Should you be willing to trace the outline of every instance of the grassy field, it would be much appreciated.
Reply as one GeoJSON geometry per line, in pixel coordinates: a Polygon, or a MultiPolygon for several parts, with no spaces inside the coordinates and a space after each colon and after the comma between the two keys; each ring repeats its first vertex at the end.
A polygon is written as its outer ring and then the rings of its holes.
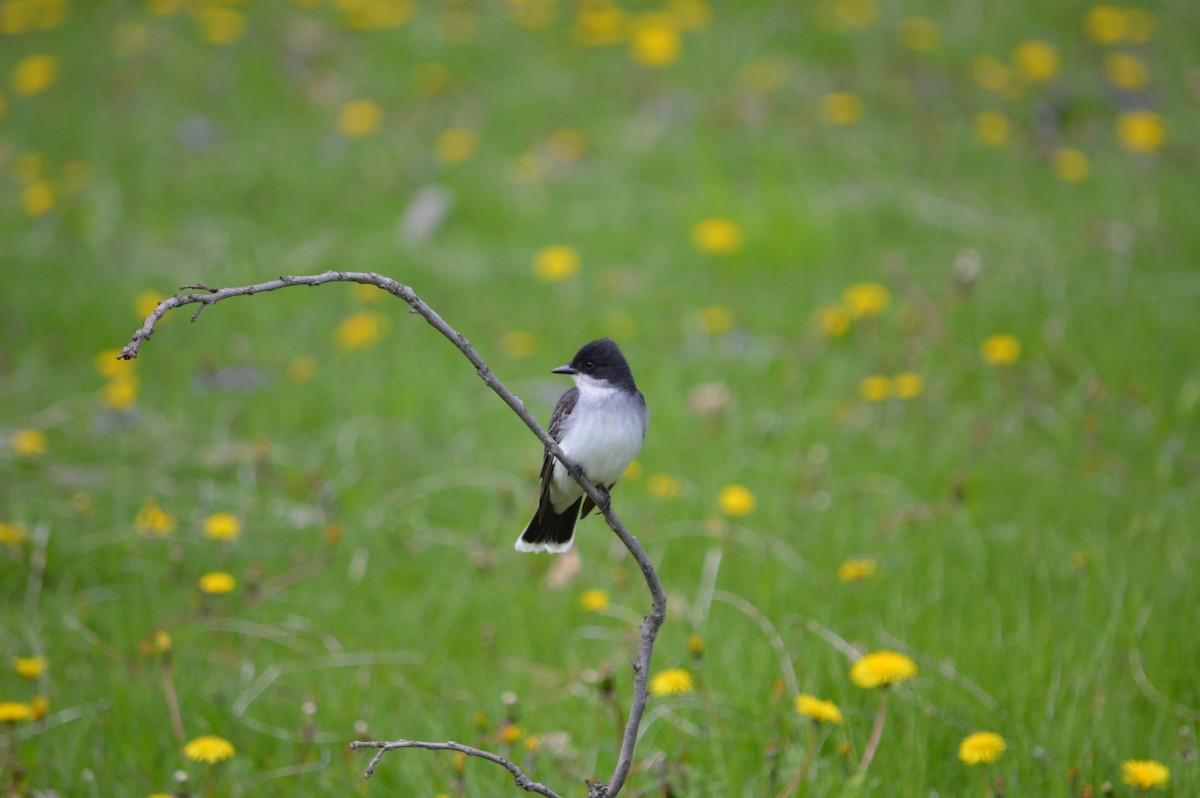
{"type": "Polygon", "coordinates": [[[409,285],[472,341],[500,378],[544,420],[567,382],[548,373],[594,336],[620,341],[652,411],[646,449],[614,494],[616,509],[658,565],[671,601],[652,672],[675,670],[677,692],[652,698],[627,795],[1048,795],[1136,794],[1121,763],[1152,759],[1170,769],[1159,795],[1200,794],[1200,585],[1200,368],[1196,7],[1176,0],[1150,5],[904,3],[864,0],[781,3],[327,0],[97,2],[3,0],[0,9],[0,786],[3,795],[513,795],[502,769],[437,752],[391,752],[368,783],[350,739],[453,739],[505,753],[565,796],[611,773],[630,686],[629,657],[648,597],[636,568],[601,520],[582,522],[574,558],[518,555],[511,546],[534,506],[541,446],[448,343],[393,297],[346,285],[280,291],[170,316],[131,366],[113,359],[156,300],[185,284],[238,285],[332,269],[381,272],[409,285]],[[893,688],[860,688],[849,675],[854,657],[883,649],[903,654],[918,672],[893,688]],[[1007,750],[991,765],[962,762],[959,743],[978,730],[1002,735],[1007,750]],[[844,722],[819,724],[796,711],[798,692],[836,703],[844,722]],[[209,765],[184,753],[203,734],[227,740],[234,755],[209,765]],[[861,768],[883,699],[887,717],[869,767],[861,768]]]}

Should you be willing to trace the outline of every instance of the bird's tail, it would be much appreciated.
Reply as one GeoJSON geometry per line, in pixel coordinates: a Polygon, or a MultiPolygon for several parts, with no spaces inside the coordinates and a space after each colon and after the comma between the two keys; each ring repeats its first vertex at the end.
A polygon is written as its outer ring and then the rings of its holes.
{"type": "Polygon", "coordinates": [[[550,504],[548,496],[543,496],[542,503],[515,544],[515,550],[523,552],[539,552],[544,551],[555,554],[567,552],[572,546],[575,526],[578,519],[582,498],[576,501],[562,513],[556,513],[550,504]]]}

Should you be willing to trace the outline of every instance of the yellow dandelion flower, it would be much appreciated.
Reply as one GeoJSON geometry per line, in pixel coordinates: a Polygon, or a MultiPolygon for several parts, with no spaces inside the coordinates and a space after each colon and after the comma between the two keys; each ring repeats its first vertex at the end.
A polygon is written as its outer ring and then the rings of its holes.
{"type": "Polygon", "coordinates": [[[546,141],[546,149],[553,158],[562,163],[568,163],[576,161],[583,155],[587,148],[587,142],[584,136],[576,130],[565,128],[554,132],[546,141]]]}
{"type": "Polygon", "coordinates": [[[1127,760],[1122,762],[1122,780],[1125,784],[1138,787],[1140,790],[1147,791],[1153,788],[1164,788],[1168,782],[1170,777],[1169,768],[1158,761],[1152,760],[1127,760]]]}
{"type": "Polygon", "coordinates": [[[52,55],[41,54],[28,57],[18,62],[12,73],[12,86],[15,93],[20,96],[33,96],[43,93],[54,85],[58,79],[60,68],[60,62],[58,58],[52,55]]]}
{"type": "Polygon", "coordinates": [[[1128,37],[1131,42],[1139,44],[1146,43],[1154,37],[1157,24],[1155,15],[1151,11],[1139,8],[1129,10],[1126,14],[1126,22],[1128,29],[1128,37]]]}
{"type": "Polygon", "coordinates": [[[617,45],[627,39],[628,13],[611,0],[583,0],[578,5],[573,30],[574,38],[583,46],[594,47],[617,45]]]}
{"type": "Polygon", "coordinates": [[[676,668],[661,671],[652,677],[649,686],[651,694],[657,696],[663,696],[688,693],[694,689],[694,683],[691,674],[685,670],[676,668]]]}
{"type": "Polygon", "coordinates": [[[961,741],[958,752],[959,759],[967,765],[986,764],[997,761],[1006,749],[1006,742],[1000,735],[993,732],[982,731],[973,733],[961,741]]]}
{"type": "Polygon", "coordinates": [[[521,740],[524,735],[524,729],[520,725],[512,723],[507,723],[500,729],[500,738],[502,742],[511,745],[515,744],[521,740]]]}
{"type": "Polygon", "coordinates": [[[906,18],[901,21],[900,34],[901,40],[906,47],[916,52],[928,52],[936,49],[939,41],[939,31],[937,25],[930,19],[918,16],[906,18]]]}
{"type": "Polygon", "coordinates": [[[708,335],[717,336],[729,331],[732,327],[733,317],[728,308],[717,306],[703,307],[700,312],[701,326],[708,335]]]}
{"type": "Polygon", "coordinates": [[[34,16],[35,6],[28,0],[8,0],[0,3],[0,34],[13,36],[28,32],[34,27],[34,16]]]}
{"type": "Polygon", "coordinates": [[[47,447],[47,437],[41,430],[26,428],[15,430],[10,441],[10,447],[14,454],[19,457],[30,458],[38,456],[44,453],[47,447]]]}
{"type": "Polygon", "coordinates": [[[205,594],[214,595],[219,595],[228,593],[234,590],[237,584],[235,577],[226,572],[217,571],[207,573],[201,576],[198,582],[199,589],[205,594]]]}
{"type": "Polygon", "coordinates": [[[972,78],[975,83],[989,91],[999,94],[1006,94],[1012,85],[1012,78],[1009,68],[999,59],[990,55],[977,56],[972,60],[970,69],[972,78]]]}
{"type": "Polygon", "coordinates": [[[135,525],[140,533],[161,536],[171,533],[175,527],[175,518],[164,510],[154,498],[149,498],[143,504],[136,516],[135,525]]]}
{"type": "Polygon", "coordinates": [[[570,278],[579,271],[581,264],[579,252],[570,246],[554,245],[542,249],[536,254],[533,267],[535,275],[540,279],[549,282],[556,282],[570,278]]]}
{"type": "Polygon", "coordinates": [[[833,702],[820,699],[808,694],[799,694],[795,700],[795,712],[810,718],[818,723],[827,723],[835,725],[842,725],[843,719],[841,711],[833,702]]]}
{"type": "Polygon", "coordinates": [[[139,383],[134,375],[126,375],[108,381],[102,389],[100,395],[101,402],[103,406],[113,410],[122,411],[127,410],[135,405],[139,390],[139,383]]]}
{"type": "Polygon", "coordinates": [[[860,95],[848,92],[835,92],[824,95],[820,101],[820,112],[822,117],[827,123],[837,126],[847,126],[852,125],[860,121],[864,114],[864,105],[860,95]]]}
{"type": "MultiPolygon", "coordinates": [[[[535,735],[530,735],[525,738],[523,745],[526,751],[530,753],[535,753],[541,749],[541,740],[535,735]]],[[[450,798],[447,795],[446,798],[450,798]]]]}
{"type": "Polygon", "coordinates": [[[711,11],[705,0],[667,0],[665,8],[666,13],[673,19],[677,27],[684,30],[696,30],[704,28],[710,23],[711,11]]]}
{"type": "Polygon", "coordinates": [[[37,721],[42,719],[48,714],[50,706],[49,701],[46,697],[39,695],[34,697],[30,704],[30,712],[31,720],[37,721]]]}
{"type": "Polygon", "coordinates": [[[650,68],[664,68],[674,63],[679,59],[682,49],[682,40],[671,17],[662,13],[653,12],[639,15],[632,22],[629,43],[630,54],[634,61],[643,66],[650,68]]]}
{"type": "Polygon", "coordinates": [[[375,343],[380,339],[387,318],[379,313],[368,311],[358,311],[345,318],[338,326],[334,334],[334,339],[338,348],[346,351],[366,347],[375,343]]]}
{"type": "Polygon", "coordinates": [[[380,129],[383,119],[383,109],[377,102],[367,99],[355,99],[344,103],[339,110],[336,121],[336,126],[340,134],[348,138],[361,138],[374,134],[380,129]]]}
{"type": "Polygon", "coordinates": [[[860,687],[867,689],[882,686],[888,686],[914,678],[917,674],[917,666],[910,658],[897,652],[886,650],[865,654],[853,664],[850,675],[853,682],[860,687]]]}
{"type": "Polygon", "coordinates": [[[622,479],[631,481],[639,479],[643,471],[643,468],[637,460],[632,460],[622,475],[622,479]]]}
{"type": "Polygon", "coordinates": [[[169,16],[178,13],[183,7],[183,0],[146,0],[146,5],[148,10],[152,15],[159,16],[169,16]]]}
{"type": "Polygon", "coordinates": [[[479,138],[478,133],[470,129],[455,127],[443,131],[437,138],[434,145],[434,151],[437,158],[445,164],[458,163],[468,159],[478,150],[479,138]]]}
{"type": "Polygon", "coordinates": [[[21,203],[24,211],[30,218],[37,218],[43,216],[53,210],[56,204],[56,193],[51,183],[44,180],[39,180],[27,186],[22,192],[21,203]]]}
{"type": "Polygon", "coordinates": [[[589,589],[583,593],[580,599],[580,605],[586,611],[599,613],[606,609],[609,604],[609,595],[604,589],[589,589]]]}
{"type": "Polygon", "coordinates": [[[871,282],[863,282],[850,285],[843,293],[842,304],[852,319],[868,318],[881,315],[888,307],[891,299],[889,291],[882,284],[871,282]]]}
{"type": "Polygon", "coordinates": [[[870,577],[877,571],[877,565],[874,559],[863,559],[850,559],[843,562],[838,569],[838,577],[841,582],[850,582],[862,580],[870,577]]]}
{"type": "Polygon", "coordinates": [[[317,361],[313,356],[307,355],[301,355],[292,359],[289,363],[287,369],[288,375],[291,380],[296,383],[301,384],[308,382],[314,377],[317,366],[317,361]]]}
{"type": "Polygon", "coordinates": [[[220,737],[213,735],[203,735],[192,740],[184,746],[184,755],[193,761],[211,764],[226,760],[234,756],[235,750],[230,742],[220,737]]]}
{"type": "Polygon", "coordinates": [[[987,363],[993,365],[1010,365],[1019,359],[1021,352],[1021,343],[1016,337],[1009,334],[996,334],[985,339],[981,345],[981,357],[987,363]]]}
{"type": "Polygon", "coordinates": [[[1006,115],[1000,112],[991,110],[985,110],[976,113],[973,119],[973,129],[977,139],[988,146],[1000,148],[1008,144],[1012,138],[1013,128],[1012,123],[1006,115]]]}
{"type": "Polygon", "coordinates": [[[874,0],[834,0],[834,11],[838,20],[844,27],[854,29],[863,29],[871,27],[876,21],[878,17],[878,12],[874,0]]]}
{"type": "Polygon", "coordinates": [[[205,519],[203,531],[206,537],[217,540],[232,540],[239,536],[241,528],[240,520],[232,514],[223,512],[210,515],[205,519]]]}
{"type": "Polygon", "coordinates": [[[1013,62],[1019,73],[1027,80],[1031,82],[1044,82],[1055,76],[1059,70],[1059,55],[1057,49],[1052,45],[1044,41],[1030,40],[1019,45],[1013,53],[1013,62]]]}
{"type": "Polygon", "coordinates": [[[1090,162],[1086,154],[1078,150],[1069,148],[1061,148],[1054,153],[1053,164],[1055,173],[1063,180],[1069,182],[1080,182],[1086,179],[1090,173],[1090,162]]]}
{"type": "Polygon", "coordinates": [[[30,705],[20,702],[4,701],[0,703],[0,722],[13,723],[32,719],[32,710],[30,705]]]}
{"type": "Polygon", "coordinates": [[[170,650],[172,646],[172,641],[170,635],[164,630],[156,630],[150,637],[139,642],[139,653],[146,657],[163,654],[170,650]]]}
{"type": "Polygon", "coordinates": [[[1128,150],[1141,154],[1149,154],[1161,149],[1166,139],[1166,127],[1162,116],[1156,112],[1145,110],[1132,110],[1120,114],[1116,123],[1116,129],[1119,142],[1128,150]]]}
{"type": "Polygon", "coordinates": [[[1127,38],[1129,32],[1127,15],[1124,10],[1112,5],[1103,4],[1092,7],[1086,13],[1084,17],[1084,29],[1087,36],[1096,43],[1106,45],[1117,43],[1127,38]]]}
{"type": "Polygon", "coordinates": [[[670,500],[678,498],[681,492],[681,483],[677,478],[664,474],[654,474],[648,479],[647,486],[647,490],[654,496],[661,499],[670,500]]]}
{"type": "Polygon", "coordinates": [[[892,382],[886,375],[868,375],[860,381],[858,387],[859,395],[865,400],[871,402],[884,402],[892,395],[893,389],[892,382]]]}
{"type": "Polygon", "coordinates": [[[745,516],[753,511],[756,507],[757,502],[753,493],[746,487],[739,484],[731,484],[723,487],[720,491],[718,497],[718,503],[722,512],[728,516],[733,517],[745,516]]]}
{"type": "Polygon", "coordinates": [[[686,643],[689,650],[693,655],[699,657],[703,655],[704,651],[704,643],[699,634],[693,632],[689,634],[686,643]]]}
{"type": "Polygon", "coordinates": [[[1114,87],[1129,91],[1137,91],[1145,88],[1149,81],[1149,71],[1145,62],[1138,56],[1127,53],[1110,53],[1105,56],[1104,68],[1107,79],[1114,87]]]}
{"type": "Polygon", "coordinates": [[[849,330],[851,322],[850,314],[840,305],[832,305],[819,308],[815,316],[816,327],[825,338],[837,338],[842,336],[849,330]]]}
{"type": "Polygon", "coordinates": [[[19,548],[28,537],[23,525],[14,523],[4,522],[0,522],[0,544],[13,549],[19,548]]]}
{"type": "Polygon", "coordinates": [[[917,397],[924,391],[924,378],[916,372],[903,372],[893,376],[892,387],[895,397],[901,400],[909,400],[917,397]]]}
{"type": "MultiPolygon", "coordinates": [[[[146,290],[141,292],[136,296],[134,301],[135,311],[143,318],[147,317],[156,310],[159,304],[167,298],[166,295],[154,290],[146,290]]],[[[164,322],[167,317],[163,317],[164,322]]]]}
{"type": "Polygon", "coordinates": [[[43,656],[33,656],[29,657],[17,657],[13,659],[12,666],[16,673],[25,678],[32,679],[39,678],[44,672],[48,666],[48,660],[43,656]]]}
{"type": "Polygon", "coordinates": [[[122,349],[116,348],[102,350],[93,359],[93,365],[96,372],[102,377],[114,379],[131,375],[136,361],[117,359],[122,349]]]}
{"type": "Polygon", "coordinates": [[[210,5],[200,8],[196,13],[196,18],[203,40],[213,45],[224,46],[230,45],[238,41],[244,35],[246,27],[246,17],[239,11],[232,8],[210,5]]]}
{"type": "Polygon", "coordinates": [[[692,228],[692,239],[695,246],[701,251],[711,255],[727,255],[735,253],[741,248],[744,236],[741,228],[734,222],[726,218],[712,217],[701,220],[692,228]]]}
{"type": "Polygon", "coordinates": [[[501,346],[509,356],[518,359],[530,357],[537,350],[537,339],[534,334],[526,331],[512,331],[505,334],[501,340],[501,346]]]}

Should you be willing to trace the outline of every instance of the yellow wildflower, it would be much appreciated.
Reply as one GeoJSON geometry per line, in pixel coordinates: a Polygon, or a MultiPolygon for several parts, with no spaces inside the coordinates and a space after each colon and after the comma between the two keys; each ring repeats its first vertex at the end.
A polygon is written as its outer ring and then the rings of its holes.
{"type": "Polygon", "coordinates": [[[735,253],[741,248],[744,236],[740,226],[727,218],[713,217],[701,220],[692,229],[692,239],[695,246],[703,252],[712,255],[727,255],[735,253]]]}
{"type": "Polygon", "coordinates": [[[222,512],[213,514],[207,517],[204,523],[204,535],[210,539],[221,540],[231,540],[237,538],[240,533],[240,520],[232,514],[222,512]]]}
{"type": "Polygon", "coordinates": [[[722,512],[731,517],[739,517],[751,513],[756,507],[756,499],[753,493],[743,485],[735,484],[723,486],[718,497],[718,502],[722,512]]]}
{"type": "Polygon", "coordinates": [[[864,105],[862,99],[856,94],[848,92],[835,92],[824,95],[820,101],[820,112],[825,121],[836,126],[846,126],[854,124],[861,120],[864,113],[864,105]]]}
{"type": "Polygon", "coordinates": [[[1128,91],[1137,91],[1145,88],[1149,80],[1149,71],[1145,62],[1138,56],[1128,53],[1119,53],[1110,53],[1105,56],[1104,65],[1105,73],[1108,80],[1114,87],[1128,91]]]}
{"type": "Polygon", "coordinates": [[[10,701],[0,702],[0,722],[11,723],[28,720],[32,719],[32,709],[28,704],[10,701]]]}
{"type": "Polygon", "coordinates": [[[562,163],[568,163],[576,161],[583,155],[587,148],[587,142],[583,135],[576,130],[565,128],[554,132],[546,141],[546,148],[552,157],[562,163]]]}
{"type": "Polygon", "coordinates": [[[179,12],[183,6],[183,0],[146,0],[146,4],[149,11],[152,15],[159,16],[168,16],[179,12]]]}
{"type": "Polygon", "coordinates": [[[983,55],[973,59],[971,63],[971,75],[975,83],[988,90],[998,94],[1005,94],[1011,86],[1012,82],[1009,68],[996,57],[989,55],[983,55]]]}
{"type": "Polygon", "coordinates": [[[1008,144],[1012,136],[1012,124],[1009,118],[1001,112],[990,110],[985,110],[976,113],[973,119],[973,127],[976,137],[984,144],[994,147],[1002,147],[1008,144]]]}
{"type": "Polygon", "coordinates": [[[849,313],[840,305],[832,305],[819,308],[816,314],[816,324],[822,335],[827,338],[837,338],[845,334],[849,329],[851,321],[849,313]]]}
{"type": "Polygon", "coordinates": [[[1030,82],[1043,82],[1055,76],[1059,69],[1059,55],[1057,49],[1052,45],[1044,41],[1030,40],[1023,43],[1017,47],[1013,54],[1014,65],[1023,77],[1030,82]]]}
{"type": "Polygon", "coordinates": [[[47,715],[50,707],[49,700],[43,696],[39,695],[34,697],[30,704],[30,714],[31,720],[40,720],[47,715]]]}
{"type": "Polygon", "coordinates": [[[444,163],[458,163],[468,159],[477,151],[479,138],[478,133],[466,128],[455,127],[443,131],[437,138],[434,145],[434,151],[437,158],[444,163]]]}
{"type": "Polygon", "coordinates": [[[895,651],[884,650],[864,655],[852,665],[850,674],[853,682],[861,688],[871,688],[890,685],[914,678],[917,674],[916,664],[906,656],[895,651]]]}
{"type": "Polygon", "coordinates": [[[886,375],[868,375],[860,381],[858,388],[860,396],[868,402],[881,402],[887,400],[892,394],[892,382],[886,375]]]}
{"type": "Polygon", "coordinates": [[[961,761],[968,765],[985,764],[997,761],[1006,749],[1006,743],[1000,735],[993,732],[981,731],[972,734],[963,739],[959,747],[958,755],[961,761]]]}
{"type": "Polygon", "coordinates": [[[714,336],[720,335],[726,332],[732,327],[733,317],[728,308],[717,306],[709,306],[701,309],[701,315],[702,327],[707,334],[714,336]]]}
{"type": "Polygon", "coordinates": [[[30,657],[17,657],[13,659],[12,665],[14,670],[21,676],[25,678],[34,679],[39,678],[44,672],[48,665],[47,659],[43,656],[32,656],[30,657]]]}
{"type": "Polygon", "coordinates": [[[1127,760],[1122,763],[1122,780],[1125,784],[1138,787],[1140,790],[1147,791],[1153,788],[1160,788],[1165,787],[1169,780],[1170,772],[1166,766],[1154,760],[1127,760]]]}
{"type": "Polygon", "coordinates": [[[1084,28],[1087,35],[1093,42],[1106,45],[1120,42],[1128,36],[1128,19],[1125,11],[1115,6],[1104,4],[1091,7],[1084,16],[1084,28]]]}
{"type": "Polygon", "coordinates": [[[287,369],[289,378],[294,382],[301,384],[305,383],[311,380],[315,374],[317,366],[317,362],[315,358],[309,355],[301,355],[292,359],[289,363],[287,369]]]}
{"type": "Polygon", "coordinates": [[[243,36],[246,26],[246,17],[236,9],[212,5],[200,8],[196,13],[196,19],[200,28],[201,37],[208,43],[220,46],[232,45],[243,36]]]}
{"type": "MultiPolygon", "coordinates": [[[[146,290],[139,293],[135,298],[134,303],[136,312],[143,318],[147,317],[156,310],[159,304],[167,298],[164,294],[153,290],[146,290]]],[[[165,321],[167,317],[162,318],[165,321]]]]}
{"type": "Polygon", "coordinates": [[[534,258],[534,272],[537,277],[547,282],[555,282],[567,279],[577,273],[580,268],[580,255],[574,248],[561,245],[553,245],[540,250],[534,258]]]}
{"type": "Polygon", "coordinates": [[[662,696],[688,693],[694,689],[694,683],[691,674],[683,669],[676,668],[661,671],[652,677],[649,686],[651,694],[657,696],[662,696]]]}
{"type": "Polygon", "coordinates": [[[511,745],[515,744],[521,740],[524,735],[524,729],[520,725],[513,723],[505,723],[500,731],[500,739],[505,743],[511,745]]]}
{"type": "Polygon", "coordinates": [[[1019,359],[1021,352],[1021,344],[1017,338],[1009,334],[996,334],[985,339],[981,346],[981,355],[984,361],[992,365],[1010,365],[1019,359]]]}
{"type": "Polygon", "coordinates": [[[164,510],[160,506],[154,498],[148,498],[144,503],[136,516],[135,523],[139,533],[161,536],[171,533],[175,527],[175,518],[164,510]]]}
{"type": "Polygon", "coordinates": [[[852,319],[868,318],[878,316],[886,310],[890,302],[890,294],[886,287],[878,283],[870,282],[854,283],[843,292],[842,304],[852,319]]]}
{"type": "Polygon", "coordinates": [[[671,65],[679,59],[682,48],[682,41],[673,19],[666,14],[654,12],[639,15],[632,21],[629,45],[631,57],[640,65],[651,68],[661,68],[671,65]]]}
{"type": "Polygon", "coordinates": [[[710,20],[711,12],[705,0],[667,0],[665,9],[678,27],[685,30],[694,30],[701,29],[707,26],[710,20]]]}
{"type": "Polygon", "coordinates": [[[619,44],[625,40],[628,26],[628,13],[611,0],[583,0],[578,5],[573,32],[575,39],[584,46],[595,47],[619,44]]]}
{"type": "Polygon", "coordinates": [[[52,87],[57,81],[60,68],[59,58],[51,55],[40,54],[27,57],[17,63],[12,74],[12,86],[15,93],[20,96],[33,96],[42,93],[52,87]]]}
{"type": "Polygon", "coordinates": [[[45,180],[39,180],[29,185],[22,191],[21,200],[22,207],[27,215],[32,218],[38,218],[52,211],[56,204],[56,193],[51,183],[45,180]]]}
{"type": "Polygon", "coordinates": [[[219,595],[231,592],[236,588],[236,579],[230,574],[226,572],[217,571],[207,573],[201,576],[198,582],[199,589],[204,593],[212,595],[219,595]]]}
{"type": "Polygon", "coordinates": [[[537,348],[537,339],[534,334],[526,331],[512,331],[505,334],[501,340],[501,346],[512,358],[522,359],[531,356],[537,348]]]}
{"type": "Polygon", "coordinates": [[[647,486],[647,490],[655,497],[668,500],[677,498],[681,492],[681,483],[677,478],[664,474],[654,474],[648,479],[647,486]]]}
{"type": "Polygon", "coordinates": [[[229,759],[235,754],[235,750],[231,743],[220,737],[213,735],[204,735],[188,742],[183,749],[186,757],[194,761],[212,764],[229,759]]]}
{"type": "Polygon", "coordinates": [[[923,17],[909,17],[901,21],[900,36],[905,46],[916,52],[928,52],[936,49],[939,39],[939,32],[936,24],[930,19],[923,17]]]}
{"type": "Polygon", "coordinates": [[[132,374],[107,381],[101,392],[101,401],[104,406],[117,411],[127,410],[135,404],[139,389],[137,379],[132,374]]]}
{"type": "Polygon", "coordinates": [[[844,722],[841,711],[833,702],[819,699],[809,694],[799,694],[795,700],[795,712],[810,718],[818,723],[829,723],[835,725],[840,725],[844,722]]]}
{"type": "Polygon", "coordinates": [[[643,471],[643,468],[637,460],[633,460],[622,474],[622,478],[630,481],[639,479],[643,471]]]}
{"type": "Polygon", "coordinates": [[[834,11],[840,23],[847,28],[862,29],[870,27],[875,23],[878,15],[876,4],[873,0],[834,0],[834,11]]]}
{"type": "Polygon", "coordinates": [[[376,343],[381,336],[387,318],[379,313],[368,311],[357,311],[344,319],[338,326],[334,334],[336,345],[343,350],[351,350],[365,347],[376,343]]]}
{"type": "Polygon", "coordinates": [[[693,655],[699,657],[703,655],[704,651],[704,643],[699,634],[693,632],[689,634],[686,643],[689,650],[693,655]]]}
{"type": "Polygon", "coordinates": [[[10,447],[14,454],[20,457],[35,457],[44,453],[47,447],[47,439],[45,434],[40,430],[28,428],[23,428],[15,431],[10,441],[10,447]]]}
{"type": "Polygon", "coordinates": [[[1078,150],[1069,148],[1060,148],[1054,155],[1053,164],[1056,174],[1062,179],[1068,182],[1080,182],[1086,179],[1090,173],[1090,162],[1086,154],[1078,150]]]}
{"type": "Polygon", "coordinates": [[[336,122],[337,129],[344,136],[348,138],[360,138],[368,136],[378,131],[383,121],[383,108],[373,100],[365,99],[356,99],[346,102],[339,110],[336,122]]]}
{"type": "Polygon", "coordinates": [[[122,349],[116,348],[104,350],[94,357],[93,362],[95,370],[100,376],[111,379],[128,375],[133,371],[135,361],[117,359],[122,349]]]}
{"type": "Polygon", "coordinates": [[[585,611],[598,613],[606,609],[609,604],[609,595],[605,590],[599,589],[591,589],[584,592],[581,597],[580,602],[581,606],[585,611]]]}
{"type": "Polygon", "coordinates": [[[914,399],[924,391],[924,381],[921,375],[915,372],[903,372],[893,376],[892,387],[895,397],[902,400],[914,399]]]}
{"type": "Polygon", "coordinates": [[[1156,112],[1145,110],[1134,110],[1124,112],[1118,117],[1116,127],[1118,139],[1125,148],[1135,153],[1144,154],[1153,153],[1162,147],[1166,138],[1166,128],[1162,116],[1156,112]]]}
{"type": "Polygon", "coordinates": [[[14,523],[4,522],[0,522],[0,545],[4,545],[12,549],[19,548],[22,543],[27,539],[27,534],[23,525],[14,523]]]}
{"type": "Polygon", "coordinates": [[[876,562],[872,559],[850,559],[845,561],[839,566],[838,573],[838,578],[843,582],[850,582],[865,579],[873,575],[876,571],[877,567],[876,562]]]}

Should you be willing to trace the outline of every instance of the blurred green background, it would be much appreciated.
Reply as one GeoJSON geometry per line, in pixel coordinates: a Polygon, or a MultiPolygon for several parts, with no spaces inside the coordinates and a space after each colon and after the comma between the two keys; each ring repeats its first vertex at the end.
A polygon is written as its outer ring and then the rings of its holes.
{"type": "Polygon", "coordinates": [[[1200,13],[1193,4],[973,3],[819,0],[803,3],[337,0],[82,2],[0,0],[0,789],[7,795],[494,795],[514,789],[502,769],[440,753],[392,752],[365,783],[366,754],[346,751],[350,739],[454,739],[505,753],[565,796],[612,772],[638,620],[649,605],[638,571],[600,520],[583,521],[572,557],[518,556],[511,546],[534,506],[541,447],[450,344],[383,291],[341,284],[226,300],[189,325],[189,308],[170,315],[131,366],[114,357],[156,302],[185,284],[238,285],[332,269],[380,272],[409,285],[472,341],[499,377],[545,420],[566,381],[547,373],[594,336],[618,339],[652,410],[646,449],[614,494],[617,509],[659,566],[671,603],[652,671],[669,673],[649,710],[626,795],[1087,795],[1162,787],[1166,795],[1196,795],[1200,673],[1197,501],[1200,494],[1197,160],[1200,13]],[[918,675],[892,688],[862,689],[849,678],[852,658],[882,649],[911,658],[918,675]],[[1002,735],[1008,749],[991,765],[963,762],[959,743],[981,729],[1002,735]],[[844,722],[820,725],[795,709],[798,692],[835,702],[844,722]],[[882,696],[890,697],[878,750],[862,768],[882,696]]]}

